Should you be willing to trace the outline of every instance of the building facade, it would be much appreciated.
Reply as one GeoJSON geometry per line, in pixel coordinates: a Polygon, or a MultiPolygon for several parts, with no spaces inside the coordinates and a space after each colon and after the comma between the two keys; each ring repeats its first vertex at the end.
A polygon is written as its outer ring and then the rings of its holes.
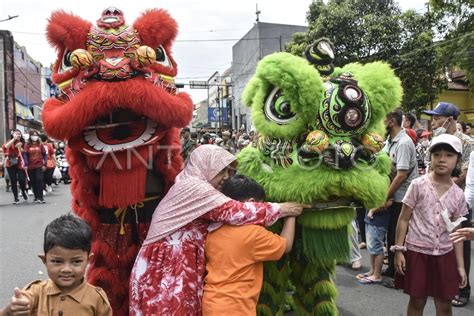
{"type": "Polygon", "coordinates": [[[14,65],[13,61],[14,41],[13,36],[11,32],[2,30],[0,33],[0,98],[1,105],[0,116],[0,143],[3,144],[10,136],[10,131],[16,127],[15,101],[14,92],[14,65]]]}
{"type": "Polygon", "coordinates": [[[250,114],[250,109],[242,103],[242,94],[246,85],[254,73],[258,62],[264,57],[275,52],[279,52],[284,51],[284,47],[286,43],[290,42],[293,34],[297,32],[306,32],[308,27],[302,26],[257,22],[247,33],[244,37],[239,40],[233,47],[232,58],[232,78],[233,98],[231,115],[233,129],[242,128],[247,131],[253,129],[250,114]]]}
{"type": "Polygon", "coordinates": [[[42,96],[41,83],[42,65],[29,56],[25,48],[15,43],[14,46],[14,88],[16,123],[16,128],[25,133],[31,129],[42,130],[41,111],[44,97],[42,96]]]}
{"type": "Polygon", "coordinates": [[[42,125],[41,114],[44,101],[48,98],[56,93],[54,86],[51,81],[51,72],[49,68],[45,68],[38,62],[28,55],[26,48],[16,43],[11,32],[4,30],[0,30],[0,100],[1,104],[0,117],[0,129],[2,132],[0,136],[0,143],[4,143],[10,136],[11,130],[18,129],[25,133],[32,129],[42,131],[42,125]]]}

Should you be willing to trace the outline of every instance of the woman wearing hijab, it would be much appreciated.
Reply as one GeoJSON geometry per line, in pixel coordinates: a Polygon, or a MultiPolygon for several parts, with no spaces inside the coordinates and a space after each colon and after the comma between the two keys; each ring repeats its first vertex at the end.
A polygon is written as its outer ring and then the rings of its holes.
{"type": "Polygon", "coordinates": [[[2,149],[6,157],[6,167],[11,183],[12,192],[14,196],[14,200],[13,204],[19,204],[18,191],[18,187],[17,183],[19,182],[22,195],[25,201],[29,198],[26,192],[26,178],[24,169],[25,165],[22,158],[22,154],[25,141],[20,130],[14,130],[9,141],[2,145],[2,149]]]}
{"type": "Polygon", "coordinates": [[[208,230],[214,230],[224,223],[235,225],[251,224],[270,225],[282,217],[299,215],[305,205],[297,203],[275,203],[241,202],[230,199],[219,191],[223,183],[232,172],[235,157],[224,149],[213,145],[202,145],[192,152],[184,169],[177,177],[175,183],[155,210],[149,232],[137,257],[130,278],[130,315],[201,315],[201,308],[205,267],[204,256],[204,244],[208,230]]]}
{"type": "Polygon", "coordinates": [[[43,187],[44,189],[43,174],[44,170],[46,170],[47,162],[47,153],[45,148],[42,143],[37,131],[30,131],[30,136],[26,145],[23,152],[25,162],[28,168],[28,174],[30,178],[31,184],[34,194],[34,203],[45,203],[43,196],[43,187]]]}

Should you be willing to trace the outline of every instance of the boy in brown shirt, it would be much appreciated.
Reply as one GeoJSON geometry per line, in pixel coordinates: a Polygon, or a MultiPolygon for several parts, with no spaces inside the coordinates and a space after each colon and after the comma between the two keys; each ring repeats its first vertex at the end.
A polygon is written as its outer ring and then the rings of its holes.
{"type": "Polygon", "coordinates": [[[44,255],[39,256],[45,265],[50,279],[43,281],[39,280],[31,282],[22,290],[15,288],[10,304],[0,313],[1,316],[20,315],[53,315],[57,316],[78,315],[112,315],[112,310],[105,292],[100,288],[91,285],[85,281],[84,277],[88,263],[92,255],[90,252],[92,239],[92,232],[90,226],[82,220],[71,215],[64,215],[52,221],[46,228],[44,235],[44,255]]]}

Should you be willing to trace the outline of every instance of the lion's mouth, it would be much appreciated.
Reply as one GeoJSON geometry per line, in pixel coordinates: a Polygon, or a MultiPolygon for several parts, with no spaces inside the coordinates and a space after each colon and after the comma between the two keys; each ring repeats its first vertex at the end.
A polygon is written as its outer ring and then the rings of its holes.
{"type": "Polygon", "coordinates": [[[144,116],[129,110],[120,109],[112,112],[95,120],[93,124],[84,128],[82,134],[83,141],[87,145],[84,149],[91,154],[104,153],[125,150],[154,142],[159,138],[158,123],[144,116]]]}

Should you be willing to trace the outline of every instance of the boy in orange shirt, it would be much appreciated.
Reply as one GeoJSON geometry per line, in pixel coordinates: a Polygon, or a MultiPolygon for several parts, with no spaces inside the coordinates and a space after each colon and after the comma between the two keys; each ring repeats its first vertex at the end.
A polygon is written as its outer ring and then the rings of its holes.
{"type": "MultiPolygon", "coordinates": [[[[205,249],[207,264],[202,308],[204,316],[215,315],[255,315],[257,304],[263,281],[263,261],[278,261],[284,254],[290,251],[293,243],[295,228],[295,217],[287,217],[280,236],[271,232],[260,226],[254,225],[234,226],[226,225],[208,234],[205,249]]],[[[243,201],[262,201],[265,197],[263,188],[253,180],[243,175],[235,175],[223,184],[222,193],[236,200],[243,201]]]]}

